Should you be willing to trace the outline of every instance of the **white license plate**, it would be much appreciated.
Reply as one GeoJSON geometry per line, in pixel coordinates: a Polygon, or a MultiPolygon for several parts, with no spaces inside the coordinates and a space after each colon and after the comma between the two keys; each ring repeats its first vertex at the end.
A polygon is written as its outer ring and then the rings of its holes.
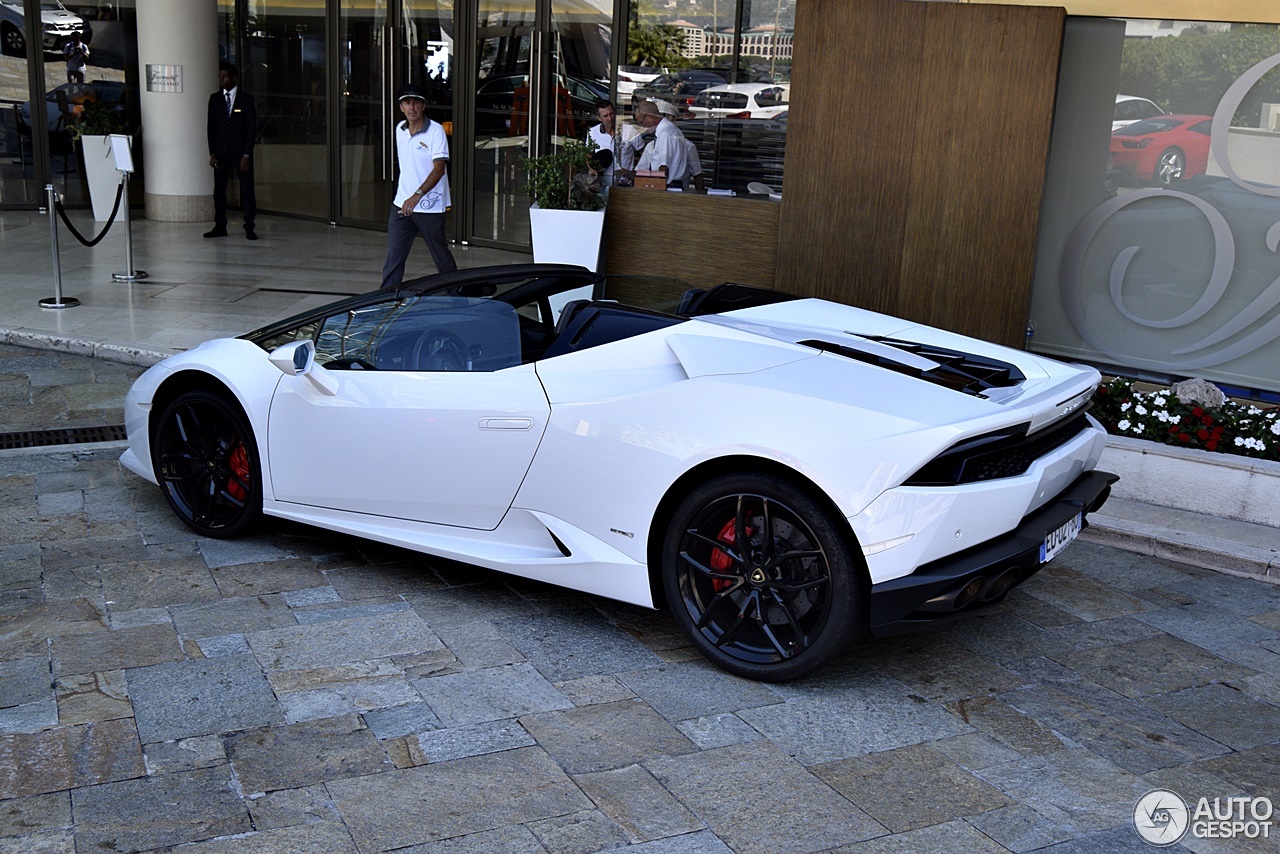
{"type": "Polygon", "coordinates": [[[1072,541],[1078,536],[1082,528],[1083,513],[1078,513],[1058,528],[1046,535],[1045,541],[1040,547],[1039,559],[1041,563],[1046,563],[1055,557],[1072,541]]]}

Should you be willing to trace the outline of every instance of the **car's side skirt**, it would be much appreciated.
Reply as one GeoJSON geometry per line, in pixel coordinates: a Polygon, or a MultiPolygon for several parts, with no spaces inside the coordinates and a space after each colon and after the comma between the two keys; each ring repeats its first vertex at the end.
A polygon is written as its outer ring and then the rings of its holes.
{"type": "Polygon", "coordinates": [[[264,502],[263,513],[270,515],[519,576],[650,608],[654,607],[647,566],[637,562],[580,529],[547,514],[511,509],[496,529],[487,531],[401,520],[269,500],[264,502]]]}

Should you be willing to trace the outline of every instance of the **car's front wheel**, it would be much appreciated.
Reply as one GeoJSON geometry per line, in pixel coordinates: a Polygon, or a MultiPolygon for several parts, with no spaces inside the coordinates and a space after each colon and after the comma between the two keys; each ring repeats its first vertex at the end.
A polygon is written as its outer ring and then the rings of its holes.
{"type": "Polygon", "coordinates": [[[262,490],[259,458],[253,434],[239,406],[222,395],[202,390],[184,393],[167,406],[158,421],[153,443],[153,457],[156,474],[169,505],[181,520],[200,535],[226,539],[248,531],[259,519],[262,507],[262,490]]]}
{"type": "Polygon", "coordinates": [[[717,477],[696,488],[678,505],[662,549],[662,573],[666,597],[678,624],[696,648],[712,662],[737,675],[771,682],[797,678],[846,650],[861,633],[863,617],[859,564],[831,514],[805,491],[778,477],[745,474],[717,477]]]}

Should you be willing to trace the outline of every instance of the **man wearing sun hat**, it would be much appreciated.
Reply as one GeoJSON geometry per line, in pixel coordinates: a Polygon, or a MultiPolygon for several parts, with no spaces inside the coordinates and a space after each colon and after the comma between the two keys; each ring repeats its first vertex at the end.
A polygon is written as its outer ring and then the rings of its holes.
{"type": "Polygon", "coordinates": [[[398,99],[400,110],[405,120],[397,124],[394,132],[400,173],[388,223],[388,248],[383,270],[382,287],[393,287],[403,280],[407,258],[415,237],[421,235],[428,247],[437,270],[441,272],[456,270],[457,265],[448,247],[445,235],[445,213],[451,202],[447,171],[449,156],[448,140],[443,127],[426,116],[426,97],[422,87],[409,83],[400,89],[398,99]]]}

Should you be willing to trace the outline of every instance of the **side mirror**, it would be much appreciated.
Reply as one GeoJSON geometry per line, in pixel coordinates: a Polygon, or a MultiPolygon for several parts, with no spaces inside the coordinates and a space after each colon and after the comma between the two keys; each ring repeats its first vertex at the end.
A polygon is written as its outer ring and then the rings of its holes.
{"type": "Polygon", "coordinates": [[[338,382],[329,372],[315,362],[314,358],[315,354],[314,343],[310,340],[300,340],[281,346],[269,354],[269,361],[287,376],[304,376],[314,385],[317,390],[326,395],[334,395],[338,388],[338,382]]]}

